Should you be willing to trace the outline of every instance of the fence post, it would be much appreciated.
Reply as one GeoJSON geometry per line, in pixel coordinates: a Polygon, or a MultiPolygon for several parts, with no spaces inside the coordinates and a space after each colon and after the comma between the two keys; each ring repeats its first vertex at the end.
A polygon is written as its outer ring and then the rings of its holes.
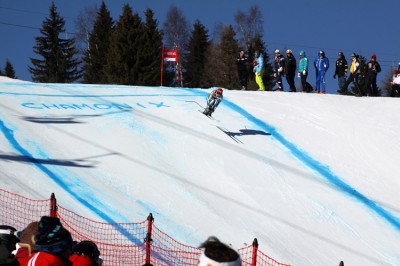
{"type": "Polygon", "coordinates": [[[148,224],[148,229],[146,237],[144,241],[145,241],[146,245],[146,252],[145,265],[151,265],[151,247],[152,237],[151,239],[152,231],[152,226],[154,219],[152,215],[152,213],[151,212],[147,218],[148,224]]]}
{"type": "Polygon", "coordinates": [[[50,217],[57,217],[57,201],[55,197],[55,194],[53,193],[51,194],[50,203],[50,217]]]}
{"type": "Polygon", "coordinates": [[[252,253],[252,264],[250,265],[255,266],[256,266],[257,262],[257,258],[258,244],[257,238],[255,238],[252,244],[253,248],[252,253]]]}

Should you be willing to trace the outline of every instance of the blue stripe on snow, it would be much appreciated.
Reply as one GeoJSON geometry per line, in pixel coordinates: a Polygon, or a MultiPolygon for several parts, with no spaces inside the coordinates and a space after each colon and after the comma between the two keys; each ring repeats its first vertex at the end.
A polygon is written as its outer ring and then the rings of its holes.
{"type": "MultiPolygon", "coordinates": [[[[121,234],[125,236],[131,241],[136,244],[141,244],[142,240],[138,239],[133,236],[125,229],[121,226],[117,224],[113,219],[104,212],[97,208],[92,204],[83,198],[77,193],[73,191],[63,179],[63,178],[52,172],[52,171],[42,164],[37,162],[31,154],[18,143],[14,136],[14,132],[5,125],[3,121],[0,120],[0,129],[3,134],[13,148],[18,151],[21,155],[27,158],[32,158],[31,162],[39,169],[48,176],[64,190],[81,203],[107,222],[112,223],[116,230],[118,230],[121,234]]],[[[99,199],[96,200],[103,209],[109,209],[106,205],[101,203],[99,199]]]]}
{"type": "Polygon", "coordinates": [[[400,218],[394,215],[380,206],[372,200],[371,200],[343,181],[329,169],[328,165],[324,165],[303,151],[293,143],[286,139],[283,135],[279,133],[277,129],[252,115],[237,105],[228,101],[225,97],[223,103],[229,108],[239,113],[259,127],[269,133],[279,142],[284,146],[299,160],[322,176],[327,181],[336,188],[359,201],[369,209],[388,222],[396,229],[400,232],[400,218]]]}

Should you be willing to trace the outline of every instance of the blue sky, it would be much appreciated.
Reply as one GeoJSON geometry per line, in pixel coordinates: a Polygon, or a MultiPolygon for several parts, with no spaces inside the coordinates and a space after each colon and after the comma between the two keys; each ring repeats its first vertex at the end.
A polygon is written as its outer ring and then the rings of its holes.
{"type": "MultiPolygon", "coordinates": [[[[272,0],[219,0],[215,1],[205,0],[201,1],[169,0],[115,1],[105,1],[115,21],[120,16],[123,6],[126,2],[143,17],[143,12],[148,8],[152,8],[161,28],[169,8],[173,4],[180,8],[188,20],[192,25],[197,18],[212,32],[216,24],[221,23],[234,24],[233,17],[238,10],[247,11],[249,7],[255,5],[259,6],[264,19],[264,37],[270,53],[277,48],[283,50],[290,47],[297,55],[300,50],[305,50],[309,58],[313,60],[319,50],[323,49],[330,60],[331,67],[327,74],[327,86],[328,92],[335,92],[337,88],[337,80],[333,80],[334,66],[338,51],[343,51],[348,59],[353,51],[369,58],[374,52],[383,69],[378,78],[379,82],[393,65],[397,66],[400,61],[400,38],[396,26],[400,9],[400,1],[394,0],[371,1],[359,0],[338,0],[334,1],[326,0],[290,0],[286,1],[272,0]]],[[[29,57],[36,57],[32,50],[35,43],[34,38],[40,35],[39,30],[43,21],[48,15],[50,0],[33,1],[25,0],[0,0],[0,35],[2,36],[0,44],[0,67],[3,69],[7,58],[11,61],[19,78],[25,80],[32,80],[27,68],[30,63],[29,57]]],[[[74,32],[74,19],[85,8],[96,4],[100,6],[101,1],[95,0],[78,1],[74,0],[65,1],[55,0],[59,12],[66,20],[67,31],[74,32]]],[[[310,75],[309,80],[312,85],[315,80],[314,75],[310,75]]]]}

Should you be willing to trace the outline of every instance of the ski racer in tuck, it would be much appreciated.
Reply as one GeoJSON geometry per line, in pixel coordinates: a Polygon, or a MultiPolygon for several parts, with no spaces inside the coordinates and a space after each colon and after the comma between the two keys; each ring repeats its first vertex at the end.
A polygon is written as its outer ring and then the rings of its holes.
{"type": "Polygon", "coordinates": [[[223,92],[222,88],[218,88],[218,89],[212,91],[209,95],[207,99],[207,106],[203,113],[208,116],[211,116],[212,114],[223,99],[223,92]]]}

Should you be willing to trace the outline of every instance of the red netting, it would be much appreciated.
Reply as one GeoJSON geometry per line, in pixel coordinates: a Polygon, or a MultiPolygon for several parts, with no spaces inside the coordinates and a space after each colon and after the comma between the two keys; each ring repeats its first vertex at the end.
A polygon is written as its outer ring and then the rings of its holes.
{"type": "MultiPolygon", "coordinates": [[[[200,251],[197,247],[188,246],[178,242],[160,230],[153,223],[151,213],[145,222],[133,223],[107,223],[94,221],[79,215],[58,205],[56,208],[50,206],[56,202],[52,199],[44,200],[34,200],[0,189],[0,213],[1,211],[0,223],[13,226],[19,230],[23,230],[31,221],[39,221],[42,216],[57,215],[60,219],[62,223],[71,233],[73,239],[77,241],[86,240],[90,240],[96,243],[100,250],[104,266],[133,265],[141,266],[147,263],[157,266],[177,265],[184,266],[197,265],[200,251]]],[[[238,250],[242,260],[243,265],[262,266],[289,266],[286,264],[281,264],[263,253],[257,249],[258,245],[253,243],[253,245],[238,250]]]]}

